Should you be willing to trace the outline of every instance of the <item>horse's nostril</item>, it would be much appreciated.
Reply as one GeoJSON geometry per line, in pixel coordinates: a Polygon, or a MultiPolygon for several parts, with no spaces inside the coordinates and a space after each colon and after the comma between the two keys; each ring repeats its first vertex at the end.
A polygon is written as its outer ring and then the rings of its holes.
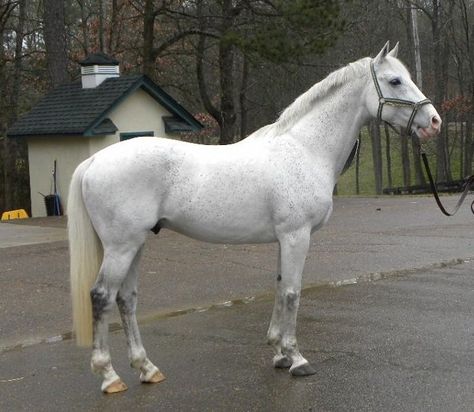
{"type": "Polygon", "coordinates": [[[439,129],[441,124],[441,119],[437,116],[433,116],[431,120],[431,126],[435,129],[439,129]]]}

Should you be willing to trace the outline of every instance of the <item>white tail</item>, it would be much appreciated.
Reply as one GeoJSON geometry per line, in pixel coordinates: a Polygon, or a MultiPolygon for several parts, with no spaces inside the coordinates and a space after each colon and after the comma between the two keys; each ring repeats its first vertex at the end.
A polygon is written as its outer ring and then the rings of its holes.
{"type": "Polygon", "coordinates": [[[97,277],[102,260],[103,252],[101,243],[93,227],[83,201],[82,190],[82,181],[84,173],[91,162],[90,158],[79,165],[74,173],[70,184],[67,208],[68,212],[68,221],[70,264],[70,278],[72,302],[73,330],[76,337],[76,341],[79,346],[91,346],[93,337],[92,324],[92,307],[90,291],[97,277]]]}

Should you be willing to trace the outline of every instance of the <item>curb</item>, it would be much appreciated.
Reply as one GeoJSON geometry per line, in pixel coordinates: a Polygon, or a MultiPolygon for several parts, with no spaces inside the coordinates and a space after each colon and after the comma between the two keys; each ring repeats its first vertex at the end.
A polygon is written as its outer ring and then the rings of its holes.
{"type": "MultiPolygon", "coordinates": [[[[302,293],[308,292],[320,288],[335,288],[364,283],[374,282],[390,278],[404,277],[431,270],[452,267],[473,261],[474,257],[457,258],[409,269],[404,269],[389,271],[367,273],[356,277],[338,281],[308,284],[302,288],[302,293]]],[[[154,321],[203,312],[260,302],[268,301],[274,298],[274,291],[266,292],[254,296],[250,296],[227,301],[194,307],[184,308],[172,311],[159,312],[154,314],[147,315],[138,318],[138,324],[146,324],[154,321]]],[[[52,337],[30,339],[10,346],[0,347],[0,354],[23,349],[34,346],[72,340],[73,336],[72,330],[52,337]]],[[[109,323],[109,332],[115,332],[123,329],[121,324],[117,322],[109,323]]]]}

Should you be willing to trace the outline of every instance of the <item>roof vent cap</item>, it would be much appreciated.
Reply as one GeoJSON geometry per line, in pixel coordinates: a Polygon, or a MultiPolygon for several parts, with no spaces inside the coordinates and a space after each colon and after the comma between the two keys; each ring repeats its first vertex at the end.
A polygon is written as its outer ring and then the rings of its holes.
{"type": "Polygon", "coordinates": [[[80,62],[81,68],[81,72],[82,88],[95,88],[108,78],[115,77],[119,77],[119,63],[117,60],[99,52],[88,56],[88,57],[80,62]]]}

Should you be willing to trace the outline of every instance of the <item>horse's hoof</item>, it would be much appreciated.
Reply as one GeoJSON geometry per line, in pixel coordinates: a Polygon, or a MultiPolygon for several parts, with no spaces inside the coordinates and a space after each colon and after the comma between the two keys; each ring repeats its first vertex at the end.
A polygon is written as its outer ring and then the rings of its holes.
{"type": "Polygon", "coordinates": [[[124,382],[120,379],[117,379],[117,380],[113,382],[104,389],[103,390],[104,393],[109,394],[116,393],[124,391],[126,391],[128,388],[124,382]]]}
{"type": "Polygon", "coordinates": [[[303,364],[289,370],[292,376],[307,376],[312,375],[316,373],[316,369],[314,369],[309,363],[305,363],[303,364]]]}
{"type": "Polygon", "coordinates": [[[159,371],[158,371],[148,380],[142,380],[142,383],[151,383],[149,384],[155,383],[159,383],[165,380],[167,378],[159,371]]]}
{"type": "Polygon", "coordinates": [[[291,367],[292,363],[291,359],[285,356],[280,356],[278,355],[274,357],[273,362],[273,366],[276,368],[282,369],[291,367]]]}

